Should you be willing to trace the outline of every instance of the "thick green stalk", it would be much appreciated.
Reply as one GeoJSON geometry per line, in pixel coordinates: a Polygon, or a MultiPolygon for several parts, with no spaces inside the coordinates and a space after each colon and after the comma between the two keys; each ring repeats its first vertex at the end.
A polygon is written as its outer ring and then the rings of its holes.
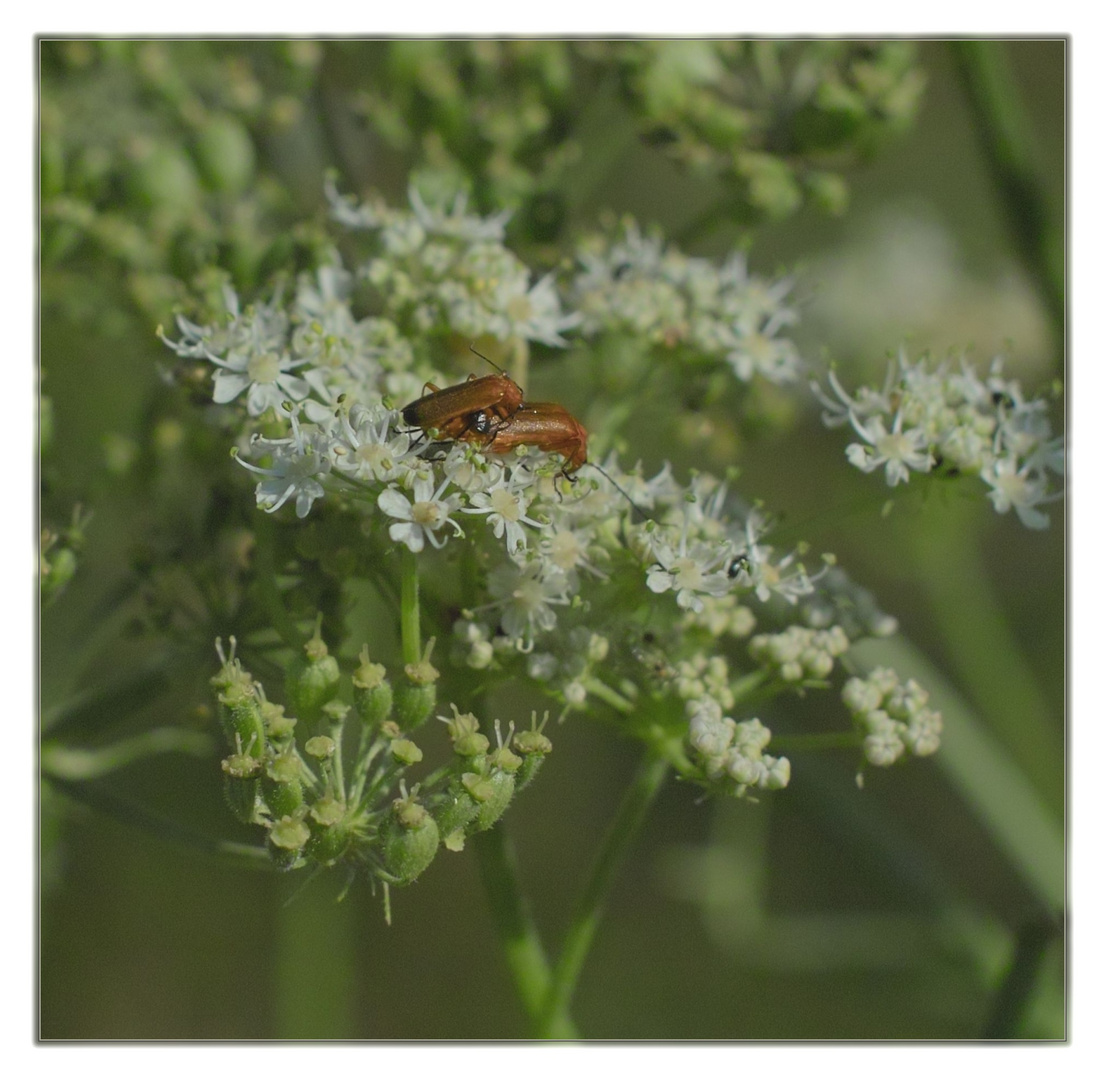
{"type": "Polygon", "coordinates": [[[1028,119],[1022,107],[1001,41],[963,40],[949,44],[973,113],[981,146],[994,180],[1021,259],[1040,290],[1058,340],[1062,341],[1065,323],[1065,281],[1063,216],[1052,205],[1035,155],[1028,119]]]}
{"type": "Polygon", "coordinates": [[[420,614],[419,603],[419,584],[416,554],[403,545],[401,549],[401,636],[403,660],[405,664],[417,664],[421,659],[420,614]]]}
{"type": "Polygon", "coordinates": [[[917,566],[916,580],[923,584],[930,611],[942,636],[950,662],[965,692],[1055,813],[1061,813],[1064,791],[1062,727],[1032,672],[1032,668],[1011,631],[979,545],[976,524],[967,506],[962,514],[911,532],[911,550],[917,566]]]}
{"type": "MultiPolygon", "coordinates": [[[[501,821],[492,829],[475,835],[472,840],[492,915],[498,929],[507,962],[525,1010],[536,1026],[550,983],[549,963],[524,897],[519,887],[514,852],[501,821]]],[[[575,1039],[578,1035],[566,1010],[558,1019],[552,1038],[575,1039]]]]}
{"type": "Polygon", "coordinates": [[[570,925],[545,998],[538,1026],[538,1034],[545,1038],[556,1038],[568,1014],[570,1003],[600,920],[603,906],[616,872],[620,867],[638,833],[648,809],[661,787],[669,769],[667,760],[649,750],[642,761],[633,783],[626,793],[594,864],[588,881],[570,925]]]}

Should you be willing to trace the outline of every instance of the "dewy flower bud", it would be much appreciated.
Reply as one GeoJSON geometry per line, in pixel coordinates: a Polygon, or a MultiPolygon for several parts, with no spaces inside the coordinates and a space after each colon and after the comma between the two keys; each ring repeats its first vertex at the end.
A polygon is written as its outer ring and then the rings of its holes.
{"type": "Polygon", "coordinates": [[[441,839],[437,822],[416,799],[413,793],[393,801],[391,813],[382,830],[384,841],[384,866],[398,885],[410,884],[427,868],[436,854],[441,839]]]}
{"type": "Polygon", "coordinates": [[[440,674],[429,662],[435,640],[431,638],[427,645],[423,659],[417,663],[405,665],[405,678],[400,682],[395,695],[395,709],[400,726],[405,731],[412,731],[428,719],[436,704],[436,682],[440,674]]]}
{"type": "Polygon", "coordinates": [[[305,657],[295,659],[286,676],[286,692],[289,703],[294,713],[310,724],[317,722],[321,714],[322,707],[334,697],[338,690],[340,675],[338,664],[335,658],[329,655],[328,650],[320,635],[321,619],[314,635],[304,646],[305,657]]]}
{"type": "Polygon", "coordinates": [[[360,664],[352,676],[354,708],[359,719],[368,728],[377,728],[389,718],[393,703],[393,690],[386,676],[386,670],[383,665],[370,663],[367,645],[362,648],[360,655],[360,664]]]}

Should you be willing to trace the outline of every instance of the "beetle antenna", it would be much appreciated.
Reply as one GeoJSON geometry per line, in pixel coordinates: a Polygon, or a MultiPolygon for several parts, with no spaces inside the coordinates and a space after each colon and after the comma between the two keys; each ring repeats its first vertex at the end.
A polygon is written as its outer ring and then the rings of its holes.
{"type": "Polygon", "coordinates": [[[470,351],[490,365],[498,372],[514,382],[513,378],[509,374],[506,370],[476,349],[473,343],[469,344],[470,351]]]}
{"type": "Polygon", "coordinates": [[[584,463],[600,472],[623,496],[628,501],[630,505],[643,521],[650,521],[654,520],[637,505],[620,484],[604,469],[596,463],[592,461],[588,461],[584,463]]]}

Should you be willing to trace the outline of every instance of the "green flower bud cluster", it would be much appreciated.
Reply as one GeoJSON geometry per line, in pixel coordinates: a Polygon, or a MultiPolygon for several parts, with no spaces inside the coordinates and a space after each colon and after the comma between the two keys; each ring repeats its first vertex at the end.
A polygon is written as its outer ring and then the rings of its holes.
{"type": "Polygon", "coordinates": [[[477,718],[452,706],[452,718],[447,720],[454,759],[408,789],[408,772],[423,763],[423,749],[409,736],[435,709],[438,673],[431,663],[432,639],[419,662],[407,665],[393,682],[385,665],[373,662],[364,646],[352,675],[352,704],[347,704],[341,668],[321,637],[321,620],[301,656],[288,663],[284,688],[287,705],[268,701],[263,687],[235,656],[237,642],[231,638],[229,656],[217,642],[222,667],[211,680],[230,752],[222,763],[227,801],[240,821],[264,829],[269,855],[281,869],[342,864],[360,869],[390,885],[410,885],[429,865],[441,845],[459,851],[467,835],[494,826],[518,789],[531,781],[551,745],[534,718],[531,728],[516,735],[512,723],[505,739],[496,720],[496,746],[480,730],[477,718]]]}
{"type": "Polygon", "coordinates": [[[867,156],[878,143],[909,124],[917,112],[924,81],[909,43],[899,42],[681,40],[606,44],[610,59],[621,67],[626,98],[649,140],[681,164],[729,183],[732,215],[747,221],[786,218],[808,200],[837,215],[847,207],[847,188],[841,176],[825,168],[867,156]]]}
{"type": "Polygon", "coordinates": [[[887,668],[876,668],[864,679],[856,677],[849,679],[842,690],[842,699],[852,714],[857,731],[863,736],[863,749],[866,760],[875,766],[888,766],[907,755],[926,756],[935,753],[939,746],[943,723],[941,713],[928,707],[928,693],[913,678],[903,683],[897,672],[887,668]]]}
{"type": "Polygon", "coordinates": [[[531,730],[515,734],[512,723],[504,743],[499,722],[495,723],[497,746],[492,750],[489,738],[479,731],[479,722],[472,713],[463,714],[453,705],[453,717],[438,717],[446,725],[455,755],[444,797],[438,801],[435,811],[439,831],[446,847],[454,852],[462,850],[467,836],[491,828],[504,813],[518,789],[529,783],[552,746],[537,725],[535,714],[531,730]]]}
{"type": "Polygon", "coordinates": [[[45,43],[43,51],[42,162],[43,261],[50,267],[77,251],[122,266],[124,274],[101,274],[104,289],[117,277],[124,277],[130,300],[156,319],[165,319],[181,295],[176,275],[187,277],[201,269],[213,250],[225,250],[227,263],[240,278],[257,280],[262,264],[287,255],[291,223],[286,190],[259,168],[258,143],[282,125],[283,102],[308,99],[320,55],[308,58],[289,47],[271,50],[260,64],[255,53],[214,43],[175,41],[62,41],[45,43]]]}
{"type": "Polygon", "coordinates": [[[358,108],[370,122],[374,131],[395,149],[415,151],[443,177],[468,177],[481,204],[514,206],[533,200],[525,214],[540,235],[554,233],[563,213],[558,200],[547,193],[561,182],[568,168],[578,160],[579,145],[565,137],[577,73],[573,73],[573,45],[564,41],[418,41],[381,42],[371,63],[358,66],[358,108]]]}

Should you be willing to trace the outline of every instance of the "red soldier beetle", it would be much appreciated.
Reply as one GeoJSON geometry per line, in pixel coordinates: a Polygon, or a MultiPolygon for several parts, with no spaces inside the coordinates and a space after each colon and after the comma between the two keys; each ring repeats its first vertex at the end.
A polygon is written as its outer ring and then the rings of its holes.
{"type": "Polygon", "coordinates": [[[560,404],[548,402],[531,402],[520,406],[509,420],[497,423],[485,412],[472,417],[468,430],[460,437],[468,441],[479,442],[485,452],[504,454],[522,445],[533,446],[542,451],[560,454],[564,459],[563,473],[567,478],[586,463],[602,474],[626,499],[643,520],[651,520],[613,478],[598,465],[587,460],[588,433],[581,423],[560,404]]]}
{"type": "MultiPolygon", "coordinates": [[[[435,431],[448,440],[465,438],[480,417],[485,417],[482,434],[489,434],[512,418],[523,402],[523,392],[516,382],[501,369],[496,374],[479,377],[471,374],[465,382],[441,389],[429,382],[425,385],[430,392],[404,407],[401,412],[404,422],[425,431],[435,431]]],[[[477,352],[480,357],[496,367],[488,358],[477,352]]]]}
{"type": "Polygon", "coordinates": [[[471,419],[468,431],[463,437],[474,442],[482,440],[482,448],[492,453],[506,454],[520,445],[534,446],[542,451],[561,454],[565,458],[564,473],[568,474],[577,471],[587,460],[587,433],[580,422],[558,403],[532,402],[518,407],[509,419],[498,423],[486,413],[480,413],[471,419]]]}

